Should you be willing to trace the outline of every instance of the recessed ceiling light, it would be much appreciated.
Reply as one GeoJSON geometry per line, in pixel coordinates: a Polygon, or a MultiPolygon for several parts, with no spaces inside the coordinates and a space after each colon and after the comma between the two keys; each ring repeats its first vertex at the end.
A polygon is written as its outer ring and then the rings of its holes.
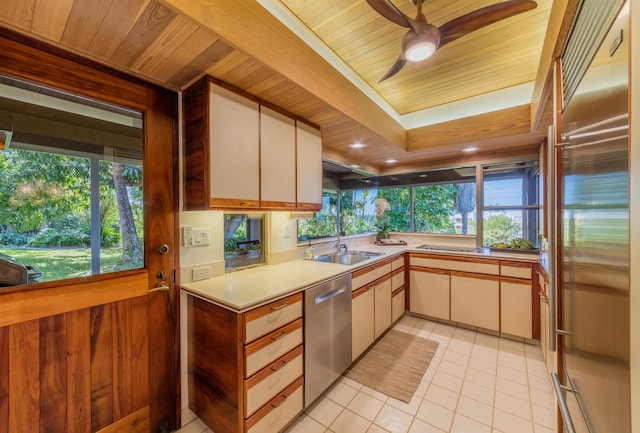
{"type": "Polygon", "coordinates": [[[360,166],[356,164],[351,164],[349,167],[353,169],[357,169],[361,167],[360,166]]]}
{"type": "Polygon", "coordinates": [[[389,164],[393,164],[399,161],[396,159],[387,159],[389,160],[385,160],[385,163],[389,164]]]}
{"type": "Polygon", "coordinates": [[[349,144],[349,147],[353,149],[360,149],[366,147],[366,144],[362,143],[351,143],[353,144],[349,144]]]}
{"type": "Polygon", "coordinates": [[[476,147],[467,147],[462,149],[462,152],[468,153],[477,151],[480,148],[476,147]]]}

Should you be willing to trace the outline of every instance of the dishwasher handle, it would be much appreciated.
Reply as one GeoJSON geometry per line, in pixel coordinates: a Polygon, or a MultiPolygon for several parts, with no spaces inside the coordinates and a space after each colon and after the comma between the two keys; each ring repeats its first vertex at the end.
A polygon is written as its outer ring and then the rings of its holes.
{"type": "Polygon", "coordinates": [[[347,290],[344,286],[341,288],[335,289],[324,294],[315,297],[313,302],[317,305],[322,303],[330,299],[343,293],[347,290]]]}

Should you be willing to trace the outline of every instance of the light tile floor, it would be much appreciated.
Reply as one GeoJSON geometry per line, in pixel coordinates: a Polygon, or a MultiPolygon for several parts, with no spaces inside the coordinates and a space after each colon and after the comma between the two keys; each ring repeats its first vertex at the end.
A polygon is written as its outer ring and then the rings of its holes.
{"type": "MultiPolygon", "coordinates": [[[[540,347],[406,315],[395,325],[395,329],[438,341],[439,347],[414,396],[409,404],[391,398],[344,377],[340,379],[285,432],[287,433],[555,433],[555,400],[540,347]]],[[[180,430],[179,433],[211,433],[200,419],[195,419],[180,430]]]]}

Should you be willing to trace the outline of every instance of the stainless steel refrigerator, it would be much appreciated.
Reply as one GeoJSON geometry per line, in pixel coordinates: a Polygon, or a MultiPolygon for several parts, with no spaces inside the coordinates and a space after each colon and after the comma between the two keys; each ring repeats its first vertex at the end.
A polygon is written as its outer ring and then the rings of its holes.
{"type": "Polygon", "coordinates": [[[628,160],[629,138],[628,80],[629,70],[627,34],[628,26],[628,5],[623,7],[601,43],[587,70],[562,113],[562,142],[556,145],[556,157],[559,201],[557,228],[557,291],[558,337],[562,369],[554,379],[566,432],[611,433],[630,433],[630,425],[629,214],[628,160]]]}

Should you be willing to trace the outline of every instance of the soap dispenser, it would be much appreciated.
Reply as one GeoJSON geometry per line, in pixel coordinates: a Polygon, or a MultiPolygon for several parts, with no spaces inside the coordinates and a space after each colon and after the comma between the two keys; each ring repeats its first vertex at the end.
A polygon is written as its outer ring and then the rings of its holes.
{"type": "Polygon", "coordinates": [[[304,259],[307,260],[313,260],[314,258],[314,253],[313,248],[311,244],[311,240],[309,240],[309,242],[308,246],[305,250],[304,259]]]}

